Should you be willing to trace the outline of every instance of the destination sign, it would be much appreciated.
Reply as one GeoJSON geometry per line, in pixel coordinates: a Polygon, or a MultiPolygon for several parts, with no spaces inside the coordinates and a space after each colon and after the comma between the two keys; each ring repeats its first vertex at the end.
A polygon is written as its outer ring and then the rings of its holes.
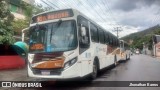
{"type": "Polygon", "coordinates": [[[30,50],[43,50],[44,49],[44,45],[40,43],[35,44],[31,45],[30,50]]]}
{"type": "Polygon", "coordinates": [[[72,10],[68,10],[70,9],[66,10],[55,11],[47,13],[46,13],[33,17],[32,20],[33,20],[32,23],[40,22],[50,20],[63,18],[70,17],[74,16],[73,15],[73,14],[72,10]]]}

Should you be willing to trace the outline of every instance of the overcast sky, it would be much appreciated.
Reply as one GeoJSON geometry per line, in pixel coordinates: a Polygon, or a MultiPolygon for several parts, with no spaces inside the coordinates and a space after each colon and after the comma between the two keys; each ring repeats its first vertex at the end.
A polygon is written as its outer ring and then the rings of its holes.
{"type": "Polygon", "coordinates": [[[119,34],[120,37],[122,37],[129,34],[140,31],[155,25],[160,24],[160,0],[42,0],[49,4],[47,5],[41,0],[35,0],[37,4],[38,3],[41,4],[45,7],[47,6],[51,6],[56,9],[70,8],[74,8],[78,10],[83,13],[94,21],[96,22],[107,30],[116,35],[116,32],[113,32],[114,28],[117,27],[122,27],[123,32],[122,30],[119,34]]]}

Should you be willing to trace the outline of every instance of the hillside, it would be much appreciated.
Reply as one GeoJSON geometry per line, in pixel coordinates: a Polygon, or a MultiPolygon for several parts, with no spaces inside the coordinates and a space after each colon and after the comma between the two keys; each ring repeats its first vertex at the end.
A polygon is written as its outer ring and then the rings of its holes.
{"type": "Polygon", "coordinates": [[[133,33],[129,35],[125,36],[120,39],[122,39],[128,42],[129,40],[133,40],[136,36],[136,38],[140,38],[149,34],[156,34],[154,33],[160,30],[160,25],[156,25],[156,26],[151,27],[147,29],[143,30],[139,32],[133,33]]]}
{"type": "Polygon", "coordinates": [[[156,26],[151,27],[147,29],[143,30],[139,32],[133,33],[124,37],[120,38],[128,42],[129,43],[130,43],[131,47],[135,48],[139,48],[142,49],[143,48],[143,44],[144,42],[147,46],[148,44],[149,49],[153,48],[152,47],[152,36],[155,34],[160,34],[160,25],[156,25],[156,26]],[[130,42],[131,40],[133,42],[130,42]]]}

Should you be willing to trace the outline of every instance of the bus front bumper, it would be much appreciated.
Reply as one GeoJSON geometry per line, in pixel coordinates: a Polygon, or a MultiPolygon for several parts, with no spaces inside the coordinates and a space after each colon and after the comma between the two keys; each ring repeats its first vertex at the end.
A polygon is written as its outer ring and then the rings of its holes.
{"type": "MultiPolygon", "coordinates": [[[[34,73],[32,69],[31,69],[29,65],[28,66],[28,75],[29,77],[33,77],[38,79],[38,78],[42,80],[46,80],[50,79],[57,80],[62,80],[76,78],[80,78],[81,76],[81,69],[80,64],[76,63],[75,64],[68,68],[64,70],[60,71],[60,73],[59,74],[48,74],[46,75],[42,74],[42,73],[44,70],[39,70],[40,73],[38,74],[34,73]]],[[[47,71],[49,72],[47,73],[50,73],[50,70],[45,70],[47,71]]]]}

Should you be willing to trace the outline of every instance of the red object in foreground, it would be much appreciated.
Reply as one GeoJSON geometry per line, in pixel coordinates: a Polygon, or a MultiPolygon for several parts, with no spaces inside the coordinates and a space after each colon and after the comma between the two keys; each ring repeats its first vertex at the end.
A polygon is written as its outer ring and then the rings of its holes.
{"type": "Polygon", "coordinates": [[[15,45],[1,45],[0,43],[0,70],[5,69],[10,69],[21,68],[25,67],[25,60],[21,53],[23,53],[23,50],[19,47],[15,45]]]}
{"type": "Polygon", "coordinates": [[[17,68],[21,68],[25,66],[25,60],[21,57],[18,55],[9,55],[11,56],[8,55],[6,56],[0,56],[0,70],[5,69],[10,69],[17,68]]]}

